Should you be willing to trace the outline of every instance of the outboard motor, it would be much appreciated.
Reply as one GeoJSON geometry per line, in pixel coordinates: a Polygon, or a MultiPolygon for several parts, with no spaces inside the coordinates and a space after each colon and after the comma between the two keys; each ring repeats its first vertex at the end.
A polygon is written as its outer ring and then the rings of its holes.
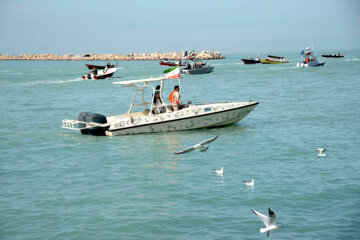
{"type": "MultiPolygon", "coordinates": [[[[106,117],[100,114],[85,112],[83,112],[79,114],[78,119],[79,121],[86,122],[93,122],[103,124],[107,123],[107,121],[106,117]]],[[[88,134],[96,136],[105,136],[105,131],[109,128],[107,127],[94,127],[90,128],[81,130],[81,133],[84,134],[88,134]]],[[[80,123],[79,126],[81,128],[85,127],[87,125],[85,124],[80,123]]]]}

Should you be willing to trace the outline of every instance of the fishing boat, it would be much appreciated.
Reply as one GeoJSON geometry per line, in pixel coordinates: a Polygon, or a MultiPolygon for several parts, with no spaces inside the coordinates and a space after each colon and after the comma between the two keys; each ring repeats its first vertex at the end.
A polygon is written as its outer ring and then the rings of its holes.
{"type": "Polygon", "coordinates": [[[258,56],[257,59],[255,59],[251,57],[248,59],[243,59],[241,60],[245,63],[243,64],[254,64],[261,63],[260,59],[259,58],[258,56]]]}
{"type": "Polygon", "coordinates": [[[239,121],[252,111],[259,103],[258,101],[238,102],[208,103],[202,104],[193,104],[190,102],[179,106],[179,110],[173,111],[170,104],[167,104],[162,97],[162,93],[165,86],[165,82],[167,83],[171,80],[177,80],[180,87],[180,70],[177,78],[161,77],[117,82],[113,82],[113,84],[125,87],[131,87],[135,89],[135,95],[132,101],[129,109],[125,114],[112,116],[105,116],[100,114],[85,112],[80,113],[77,120],[69,120],[67,119],[62,121],[62,128],[73,130],[79,130],[83,134],[99,136],[114,136],[134,134],[163,132],[195,129],[202,128],[209,128],[227,125],[235,123],[239,121]],[[150,89],[153,93],[149,103],[144,100],[144,93],[145,89],[150,89]],[[134,107],[144,107],[139,111],[133,111],[134,107]],[[157,102],[155,96],[160,96],[161,101],[157,102]],[[140,101],[136,101],[141,95],[140,101]],[[137,102],[142,104],[134,104],[137,102]]]}
{"type": "Polygon", "coordinates": [[[281,64],[288,63],[290,62],[283,57],[281,56],[276,56],[268,55],[266,59],[265,60],[261,59],[260,60],[262,64],[281,64]]]}
{"type": "Polygon", "coordinates": [[[297,66],[300,67],[313,67],[324,66],[325,62],[319,62],[313,54],[313,47],[308,47],[303,50],[302,49],[301,55],[302,55],[304,59],[305,60],[297,64],[297,66]]]}
{"type": "Polygon", "coordinates": [[[106,66],[102,66],[89,64],[85,64],[88,68],[88,69],[92,70],[93,69],[104,69],[105,67],[112,68],[116,67],[117,65],[118,64],[112,65],[114,64],[107,63],[107,64],[106,66]]]}
{"type": "Polygon", "coordinates": [[[188,61],[185,66],[181,71],[181,73],[189,75],[190,74],[201,74],[210,73],[214,70],[214,66],[209,66],[208,64],[201,61],[197,61],[195,58],[194,61],[188,61]]]}
{"type": "Polygon", "coordinates": [[[100,69],[94,68],[91,72],[87,74],[82,76],[82,79],[91,79],[95,80],[104,79],[114,76],[113,75],[117,70],[117,68],[115,67],[110,68],[106,67],[104,69],[100,69]]]}
{"type": "Polygon", "coordinates": [[[322,57],[329,58],[342,58],[345,56],[343,55],[342,55],[339,53],[335,54],[327,54],[321,55],[322,57]]]}
{"type": "Polygon", "coordinates": [[[183,66],[183,63],[182,65],[181,60],[176,62],[167,61],[169,60],[167,59],[162,59],[164,60],[160,60],[160,65],[163,66],[176,66],[180,65],[178,66],[183,66]]]}

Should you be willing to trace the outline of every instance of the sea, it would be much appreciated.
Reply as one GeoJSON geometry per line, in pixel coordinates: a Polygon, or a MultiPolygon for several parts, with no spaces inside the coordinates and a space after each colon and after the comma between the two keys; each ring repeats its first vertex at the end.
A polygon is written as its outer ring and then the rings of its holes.
{"type": "MultiPolygon", "coordinates": [[[[161,76],[166,68],[159,65],[159,61],[118,61],[118,70],[112,78],[101,80],[84,80],[80,77],[89,72],[85,64],[106,65],[100,61],[0,61],[0,183],[0,239],[51,239],[68,240],[111,239],[176,239],[180,240],[239,239],[360,239],[360,49],[346,50],[345,58],[338,59],[322,59],[320,55],[339,51],[314,51],[320,61],[327,61],[323,67],[301,68],[295,65],[302,60],[299,52],[272,52],[268,54],[284,56],[291,63],[274,65],[243,65],[242,58],[256,57],[256,53],[236,54],[225,54],[226,59],[206,61],[215,68],[211,74],[181,76],[181,101],[196,103],[245,101],[259,101],[259,105],[247,116],[236,124],[217,128],[112,137],[82,135],[76,131],[61,128],[62,119],[77,119],[80,112],[92,112],[107,116],[122,114],[128,111],[135,92],[135,88],[112,84],[115,82],[161,76]],[[285,227],[271,232],[269,238],[258,230],[265,226],[252,210],[268,215],[268,207],[277,214],[277,224],[285,227]],[[184,154],[173,153],[219,135],[206,152],[195,151],[184,154]],[[326,157],[317,157],[317,148],[326,148],[326,157]],[[247,187],[243,181],[255,180],[255,187],[247,187]],[[223,176],[216,175],[214,169],[224,168],[223,176]]],[[[166,100],[176,82],[166,83],[163,96],[166,100]]],[[[145,92],[145,97],[151,96],[151,92],[145,92]]]]}

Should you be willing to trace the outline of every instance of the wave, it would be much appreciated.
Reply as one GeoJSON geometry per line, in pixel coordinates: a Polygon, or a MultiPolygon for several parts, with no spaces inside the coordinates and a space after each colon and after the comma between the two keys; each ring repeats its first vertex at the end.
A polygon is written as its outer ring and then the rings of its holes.
{"type": "Polygon", "coordinates": [[[30,82],[20,83],[17,85],[35,85],[52,84],[57,84],[70,83],[84,81],[82,78],[76,78],[74,79],[57,80],[48,80],[34,81],[30,82]]]}
{"type": "Polygon", "coordinates": [[[242,62],[236,62],[232,63],[228,62],[229,63],[217,63],[211,64],[209,65],[216,66],[224,66],[239,65],[244,65],[244,63],[242,62]]]}
{"type": "Polygon", "coordinates": [[[360,61],[360,59],[356,58],[351,58],[353,59],[347,59],[343,61],[360,61]]]}
{"type": "Polygon", "coordinates": [[[287,70],[297,68],[296,64],[295,66],[288,67],[290,66],[284,67],[271,67],[268,69],[276,71],[277,70],[287,70]]]}

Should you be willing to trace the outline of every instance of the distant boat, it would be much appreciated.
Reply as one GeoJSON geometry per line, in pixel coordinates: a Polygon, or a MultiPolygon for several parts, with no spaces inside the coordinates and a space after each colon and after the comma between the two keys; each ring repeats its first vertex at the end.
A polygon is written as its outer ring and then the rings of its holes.
{"type": "Polygon", "coordinates": [[[243,64],[255,64],[260,63],[262,62],[258,59],[248,58],[250,59],[243,59],[241,60],[245,63],[243,64]]]}
{"type": "Polygon", "coordinates": [[[181,73],[186,74],[201,74],[210,73],[213,71],[214,67],[215,66],[210,66],[206,64],[208,63],[204,63],[201,61],[194,60],[196,61],[188,61],[186,65],[181,71],[181,73]]]}
{"type": "Polygon", "coordinates": [[[169,59],[162,59],[164,60],[160,60],[160,65],[163,66],[176,66],[180,65],[178,66],[182,66],[184,65],[180,62],[182,61],[175,62],[171,62],[167,60],[169,59]]]}
{"type": "Polygon", "coordinates": [[[345,56],[340,54],[340,53],[336,54],[327,54],[321,55],[322,57],[329,58],[342,58],[345,56]]]}
{"type": "Polygon", "coordinates": [[[283,57],[281,56],[276,56],[268,55],[266,59],[264,60],[260,59],[261,63],[264,64],[281,64],[288,63],[290,62],[283,57]]]}
{"type": "Polygon", "coordinates": [[[88,64],[84,64],[88,67],[88,69],[92,70],[90,69],[104,69],[105,67],[112,68],[116,67],[117,65],[118,64],[114,65],[113,65],[109,63],[108,62],[106,66],[101,66],[88,64]]]}
{"type": "Polygon", "coordinates": [[[301,54],[304,58],[305,60],[297,64],[298,67],[311,67],[324,66],[325,62],[320,62],[314,57],[313,52],[313,48],[308,47],[303,50],[302,50],[301,54]]]}

